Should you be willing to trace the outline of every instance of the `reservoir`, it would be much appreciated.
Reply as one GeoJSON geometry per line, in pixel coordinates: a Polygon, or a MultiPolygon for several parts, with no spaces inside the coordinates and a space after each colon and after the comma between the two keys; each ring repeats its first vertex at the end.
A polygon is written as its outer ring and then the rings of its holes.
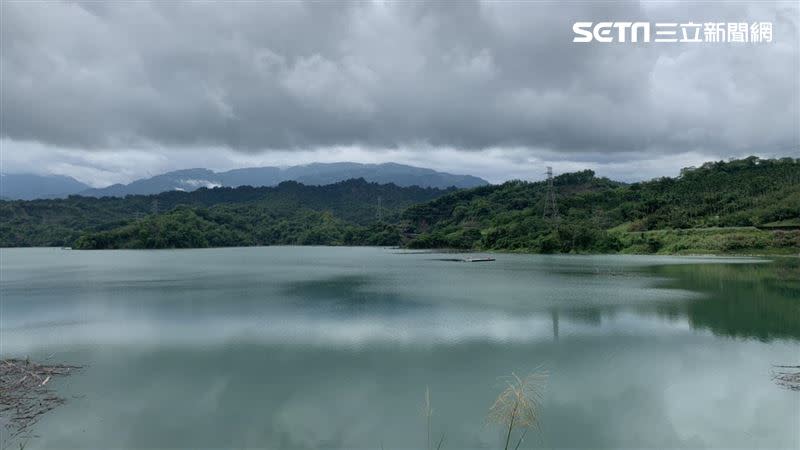
{"type": "Polygon", "coordinates": [[[800,394],[777,385],[772,378],[775,365],[800,365],[800,265],[797,259],[494,254],[495,261],[473,264],[442,260],[470,256],[376,248],[318,247],[258,247],[250,248],[144,251],[74,251],[58,249],[2,249],[1,355],[84,365],[79,373],[53,382],[53,388],[68,401],[42,418],[25,449],[92,448],[426,449],[427,420],[422,412],[427,390],[431,405],[431,434],[447,449],[503,448],[503,429],[487,421],[487,413],[509,374],[547,373],[538,426],[530,431],[520,448],[799,448],[800,394]]]}

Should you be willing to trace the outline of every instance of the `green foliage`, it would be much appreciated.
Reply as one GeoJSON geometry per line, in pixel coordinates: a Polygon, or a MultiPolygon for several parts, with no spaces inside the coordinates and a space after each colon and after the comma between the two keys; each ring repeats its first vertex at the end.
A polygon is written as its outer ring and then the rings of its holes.
{"type": "Polygon", "coordinates": [[[430,200],[452,191],[417,187],[399,187],[392,184],[382,185],[355,179],[324,186],[307,186],[294,182],[285,182],[275,187],[253,187],[202,189],[191,192],[166,192],[158,195],[96,198],[74,196],[59,200],[1,201],[0,246],[72,246],[78,248],[174,248],[285,244],[310,245],[397,245],[400,241],[400,234],[396,227],[377,222],[379,197],[382,217],[386,222],[396,223],[402,210],[413,204],[430,200]]]}
{"type": "Polygon", "coordinates": [[[627,233],[620,235],[624,251],[630,253],[692,254],[751,253],[797,253],[800,249],[800,230],[786,231],[766,231],[751,227],[734,227],[730,228],[710,228],[675,230],[661,230],[627,233]]]}
{"type": "Polygon", "coordinates": [[[0,201],[0,246],[71,246],[79,248],[175,248],[262,245],[404,245],[411,248],[449,248],[551,253],[627,252],[632,253],[797,253],[800,247],[800,170],[800,159],[764,160],[753,157],[740,160],[707,163],[699,168],[685,168],[677,178],[662,178],[630,185],[596,177],[591,169],[554,177],[559,219],[543,217],[546,183],[517,181],[465,190],[407,188],[351,180],[326,186],[306,186],[290,181],[273,188],[202,189],[192,192],[168,192],[153,196],[94,199],[74,196],[64,200],[0,201]],[[378,222],[378,197],[382,206],[378,222]],[[160,214],[153,214],[155,200],[160,214]]]}
{"type": "Polygon", "coordinates": [[[411,207],[403,215],[406,228],[414,238],[408,245],[415,248],[447,247],[539,252],[546,253],[592,252],[683,253],[697,252],[742,253],[757,251],[799,252],[798,232],[790,229],[800,222],[800,159],[764,160],[752,157],[741,160],[705,163],[702,167],[684,169],[679,178],[664,178],[628,185],[597,177],[589,170],[557,176],[554,180],[559,212],[559,220],[542,218],[547,183],[510,182],[500,185],[455,192],[427,203],[411,207]],[[729,234],[727,227],[784,228],[783,232],[769,232],[750,228],[729,234]],[[480,233],[481,239],[463,239],[461,234],[466,230],[480,233]],[[654,230],[692,230],[690,234],[658,233],[654,230]],[[701,233],[693,230],[710,229],[701,233]]]}

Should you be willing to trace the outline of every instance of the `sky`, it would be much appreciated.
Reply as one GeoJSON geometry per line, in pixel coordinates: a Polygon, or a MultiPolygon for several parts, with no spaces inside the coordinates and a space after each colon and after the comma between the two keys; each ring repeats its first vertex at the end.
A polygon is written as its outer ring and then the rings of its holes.
{"type": "Polygon", "coordinates": [[[795,2],[591,2],[493,1],[426,2],[145,2],[29,2],[2,0],[0,12],[0,171],[67,175],[97,187],[183,168],[204,167],[216,170],[335,161],[394,162],[480,176],[494,183],[512,179],[542,179],[547,165],[557,173],[590,168],[604,176],[627,181],[677,175],[680,169],[707,161],[754,155],[765,157],[800,155],[800,9],[795,2]],[[575,21],[644,21],[654,23],[771,22],[773,42],[753,43],[574,43],[572,26],[575,21]]]}

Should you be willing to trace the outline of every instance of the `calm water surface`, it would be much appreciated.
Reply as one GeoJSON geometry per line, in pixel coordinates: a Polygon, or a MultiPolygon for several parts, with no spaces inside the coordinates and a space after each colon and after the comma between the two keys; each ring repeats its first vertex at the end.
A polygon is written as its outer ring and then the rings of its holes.
{"type": "Polygon", "coordinates": [[[434,436],[446,433],[444,449],[501,448],[501,430],[485,422],[486,412],[502,387],[501,376],[544,368],[550,372],[539,429],[528,437],[523,448],[800,448],[800,394],[778,387],[771,379],[772,364],[800,364],[800,267],[795,259],[772,262],[748,259],[594,256],[497,255],[496,263],[466,263],[437,260],[453,256],[370,248],[272,247],[167,251],[66,251],[55,249],[2,249],[1,354],[86,365],[83,371],[54,385],[69,403],[43,418],[27,448],[263,448],[400,449],[425,447],[425,425],[421,412],[426,386],[432,395],[434,436]]]}

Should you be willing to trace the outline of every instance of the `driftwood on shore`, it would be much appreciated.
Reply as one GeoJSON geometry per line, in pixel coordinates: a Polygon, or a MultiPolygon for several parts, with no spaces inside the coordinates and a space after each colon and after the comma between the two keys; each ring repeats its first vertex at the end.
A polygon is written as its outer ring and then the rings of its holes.
{"type": "Polygon", "coordinates": [[[776,365],[772,375],[776,383],[785,388],[796,391],[800,391],[800,366],[796,366],[776,365]]]}
{"type": "Polygon", "coordinates": [[[57,395],[49,388],[49,384],[56,377],[68,375],[81,367],[61,364],[38,364],[25,359],[1,359],[0,364],[0,420],[0,424],[4,429],[2,446],[19,437],[29,436],[33,425],[37,422],[42,415],[64,403],[65,399],[57,395]]]}

